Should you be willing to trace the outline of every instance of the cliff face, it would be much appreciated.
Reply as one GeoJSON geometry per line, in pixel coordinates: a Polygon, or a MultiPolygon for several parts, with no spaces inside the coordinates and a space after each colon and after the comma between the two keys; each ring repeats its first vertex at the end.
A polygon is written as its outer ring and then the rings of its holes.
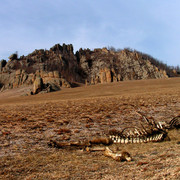
{"type": "Polygon", "coordinates": [[[151,62],[147,59],[143,59],[143,57],[140,53],[132,51],[127,50],[123,50],[119,52],[117,52],[109,51],[105,48],[101,49],[96,49],[93,51],[80,49],[77,55],[79,63],[81,67],[86,74],[87,76],[86,83],[91,84],[92,84],[121,81],[128,80],[148,79],[159,78],[166,78],[168,77],[165,71],[162,70],[151,64],[151,62]]]}
{"type": "Polygon", "coordinates": [[[1,90],[3,89],[14,88],[22,86],[31,85],[35,82],[37,78],[41,78],[40,82],[42,82],[41,89],[45,89],[48,91],[58,90],[62,87],[70,87],[74,85],[72,84],[79,83],[94,84],[120,81],[129,80],[141,79],[162,78],[166,78],[168,77],[165,71],[162,70],[151,64],[149,60],[144,58],[140,53],[132,51],[126,49],[119,52],[110,51],[105,48],[101,49],[96,49],[93,51],[86,49],[85,50],[81,49],[74,54],[72,45],[61,45],[57,44],[48,50],[36,50],[30,54],[26,56],[21,56],[19,59],[16,54],[10,55],[8,63],[4,60],[0,61],[0,86],[1,90]]]}

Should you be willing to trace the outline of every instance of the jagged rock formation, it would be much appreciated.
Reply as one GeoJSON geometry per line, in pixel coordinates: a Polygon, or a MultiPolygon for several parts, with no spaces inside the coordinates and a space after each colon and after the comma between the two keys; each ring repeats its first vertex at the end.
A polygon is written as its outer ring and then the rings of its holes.
{"type": "Polygon", "coordinates": [[[9,57],[9,61],[7,62],[4,60],[0,61],[0,88],[2,89],[14,88],[22,86],[32,85],[37,83],[36,79],[41,79],[41,87],[39,91],[37,87],[33,89],[33,93],[35,94],[43,90],[47,91],[47,92],[59,90],[63,87],[72,87],[76,83],[92,84],[103,83],[107,83],[128,80],[144,79],[159,78],[168,78],[166,72],[160,69],[154,65],[146,58],[140,53],[126,49],[119,52],[110,51],[105,48],[101,49],[96,49],[92,51],[88,49],[81,49],[74,54],[72,45],[61,45],[57,44],[48,50],[42,50],[44,49],[37,50],[26,56],[22,56],[18,58],[17,54],[13,54],[9,57]]]}
{"type": "MultiPolygon", "coordinates": [[[[0,86],[6,89],[10,88],[14,88],[22,86],[32,85],[35,81],[36,77],[42,78],[43,88],[49,88],[48,92],[49,91],[55,91],[60,90],[61,87],[71,87],[71,84],[68,82],[73,82],[80,81],[80,76],[75,72],[78,68],[77,62],[73,52],[73,45],[65,45],[61,46],[58,44],[54,46],[49,50],[36,50],[27,56],[21,56],[18,60],[17,55],[14,54],[9,57],[9,61],[7,63],[3,59],[0,63],[0,86]]],[[[35,94],[37,93],[36,90],[32,90],[35,94]]]]}
{"type": "Polygon", "coordinates": [[[121,81],[126,80],[150,79],[155,78],[166,78],[168,77],[165,71],[162,70],[157,68],[156,66],[152,65],[150,61],[146,59],[146,60],[142,58],[141,54],[137,52],[132,52],[128,50],[122,50],[121,52],[117,52],[109,51],[105,48],[101,49],[96,49],[93,51],[80,49],[77,55],[80,64],[82,68],[87,75],[87,83],[92,84],[111,82],[121,81]]]}

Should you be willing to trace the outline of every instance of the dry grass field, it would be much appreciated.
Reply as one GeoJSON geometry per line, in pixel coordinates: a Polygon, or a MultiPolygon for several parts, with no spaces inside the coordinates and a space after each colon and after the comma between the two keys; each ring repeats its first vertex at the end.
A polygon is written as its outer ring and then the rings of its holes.
{"type": "Polygon", "coordinates": [[[105,180],[128,179],[172,179],[177,180],[180,176],[180,139],[179,130],[170,131],[169,135],[172,140],[158,143],[153,143],[117,145],[111,145],[109,148],[120,151],[125,150],[131,154],[133,161],[129,162],[117,162],[110,158],[104,156],[102,152],[87,152],[77,148],[59,149],[47,147],[50,139],[55,139],[62,142],[71,142],[79,140],[85,141],[94,137],[101,136],[105,136],[109,129],[120,129],[127,126],[133,125],[140,126],[140,122],[144,119],[135,112],[140,111],[150,119],[157,121],[169,121],[174,117],[180,115],[180,78],[171,78],[173,79],[150,80],[130,81],[107,84],[87,86],[68,89],[63,89],[57,92],[32,96],[19,96],[24,92],[19,90],[13,90],[0,93],[0,179],[4,180],[9,179],[29,180],[36,179],[63,179],[67,180],[76,179],[101,179],[105,180]]]}

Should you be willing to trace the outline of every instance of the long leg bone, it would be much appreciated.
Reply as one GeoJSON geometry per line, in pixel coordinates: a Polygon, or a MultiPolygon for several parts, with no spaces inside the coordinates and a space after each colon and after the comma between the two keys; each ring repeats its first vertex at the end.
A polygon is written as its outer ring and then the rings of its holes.
{"type": "Polygon", "coordinates": [[[119,161],[131,161],[132,159],[129,153],[127,152],[123,152],[119,154],[115,153],[114,154],[112,150],[110,150],[107,146],[104,153],[105,156],[112,157],[114,160],[119,161]]]}
{"type": "Polygon", "coordinates": [[[99,151],[105,151],[106,148],[104,147],[86,147],[86,151],[88,152],[99,151]]]}

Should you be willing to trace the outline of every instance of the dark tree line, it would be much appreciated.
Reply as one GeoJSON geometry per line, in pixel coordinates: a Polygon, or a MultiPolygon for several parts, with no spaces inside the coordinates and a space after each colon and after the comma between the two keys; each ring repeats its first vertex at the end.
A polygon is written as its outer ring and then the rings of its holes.
{"type": "Polygon", "coordinates": [[[150,55],[137,51],[135,51],[141,54],[144,60],[148,60],[154,65],[160,69],[165,70],[167,74],[169,77],[173,77],[179,75],[180,75],[180,70],[179,66],[170,66],[163,62],[155,58],[150,55]]]}
{"type": "MultiPolygon", "coordinates": [[[[160,69],[165,70],[167,74],[169,77],[180,76],[180,68],[177,64],[177,66],[170,66],[163,62],[155,58],[148,54],[135,50],[134,50],[130,48],[125,48],[124,50],[128,52],[128,51],[131,52],[138,53],[143,60],[148,60],[154,65],[160,69]]],[[[124,49],[117,49],[112,46],[108,46],[107,49],[111,51],[118,52],[120,52],[124,49]]]]}

